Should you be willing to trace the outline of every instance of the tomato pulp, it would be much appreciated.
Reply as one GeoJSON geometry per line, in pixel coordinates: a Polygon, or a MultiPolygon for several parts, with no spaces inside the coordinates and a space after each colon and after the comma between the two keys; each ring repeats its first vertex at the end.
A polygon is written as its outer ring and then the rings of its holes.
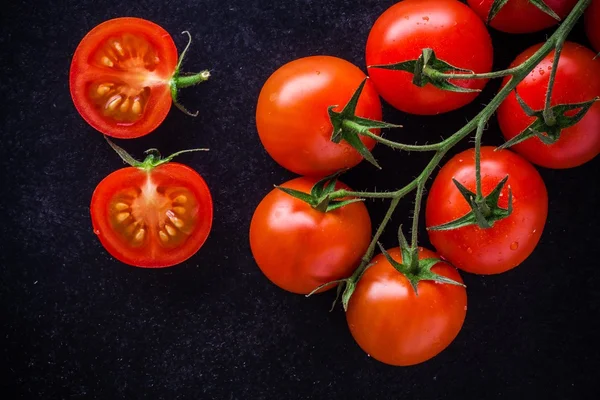
{"type": "MultiPolygon", "coordinates": [[[[295,293],[308,294],[319,286],[332,281],[350,276],[359,263],[370,242],[371,236],[371,220],[363,202],[355,202],[325,213],[312,208],[309,204],[277,189],[273,189],[260,203],[256,209],[250,225],[250,246],[257,264],[267,278],[282,289],[295,293]]],[[[318,180],[314,178],[302,177],[287,182],[280,186],[308,193],[318,180]]],[[[338,181],[336,188],[349,188],[338,181]]],[[[335,287],[331,284],[326,290],[335,287]]]]}
{"type": "MultiPolygon", "coordinates": [[[[492,227],[486,229],[473,225],[450,230],[429,230],[429,239],[440,255],[455,266],[465,271],[480,274],[497,274],[515,267],[524,261],[532,252],[540,239],[546,220],[548,208],[548,199],[545,184],[536,169],[529,163],[518,155],[507,150],[495,151],[495,147],[483,146],[481,150],[481,162],[482,192],[485,197],[508,175],[508,179],[500,194],[499,207],[508,209],[509,187],[512,192],[513,210],[510,216],[495,222],[492,227]]],[[[426,202],[426,224],[428,228],[456,220],[469,212],[471,208],[452,180],[456,180],[475,194],[475,149],[470,149],[456,155],[441,168],[433,183],[426,202]]]]}
{"type": "MultiPolygon", "coordinates": [[[[295,60],[284,65],[272,74],[265,83],[260,93],[256,111],[256,124],[260,139],[265,149],[274,160],[285,168],[300,175],[317,176],[327,176],[339,170],[355,166],[362,160],[362,156],[346,142],[335,143],[331,141],[333,129],[328,112],[329,106],[335,106],[334,111],[341,111],[348,102],[366,76],[358,67],[342,59],[328,56],[313,56],[295,60]]],[[[372,83],[367,82],[359,99],[355,115],[365,118],[380,120],[382,115],[381,103],[372,83]]],[[[375,145],[374,140],[361,135],[360,139],[370,151],[375,145]]],[[[371,131],[378,135],[378,130],[371,131]]]]}
{"type": "MultiPolygon", "coordinates": [[[[425,48],[431,48],[438,58],[456,67],[480,73],[488,72],[492,69],[493,51],[491,39],[484,24],[470,8],[456,0],[404,0],[387,9],[377,20],[371,29],[366,46],[366,58],[369,74],[379,94],[394,107],[402,111],[414,114],[427,115],[442,113],[457,109],[473,101],[478,94],[477,92],[463,93],[451,92],[437,88],[429,83],[421,88],[412,83],[413,73],[370,67],[376,65],[387,65],[417,59],[425,48]]],[[[482,89],[488,81],[480,79],[461,80],[451,80],[455,85],[472,89],[482,89]]]]}
{"type": "Polygon", "coordinates": [[[212,200],[209,189],[202,177],[192,169],[182,164],[170,162],[147,171],[141,168],[131,167],[123,168],[112,173],[99,183],[93,194],[90,207],[94,231],[107,251],[120,261],[133,266],[154,268],[171,266],[183,262],[197,252],[208,237],[211,228],[213,215],[212,200]]]}
{"type": "MultiPolygon", "coordinates": [[[[371,262],[371,266],[365,271],[349,301],[346,315],[351,334],[362,349],[372,357],[387,364],[398,366],[406,366],[422,363],[440,353],[455,339],[462,327],[466,315],[467,305],[466,287],[429,281],[419,281],[417,295],[406,277],[396,270],[383,255],[379,253],[371,262]]],[[[463,282],[458,271],[447,263],[439,262],[432,267],[432,272],[451,279],[459,283],[463,282]]],[[[433,252],[422,247],[419,251],[419,259],[439,257],[433,252]]],[[[399,247],[387,251],[394,261],[402,262],[402,257],[399,247]]]]}
{"type": "MultiPolygon", "coordinates": [[[[592,159],[600,153],[600,102],[596,102],[577,124],[562,130],[559,138],[554,144],[546,145],[538,137],[533,137],[513,146],[511,148],[533,163],[547,168],[569,168],[578,166],[592,159]]],[[[600,97],[600,59],[594,60],[595,53],[583,46],[570,42],[565,42],[560,57],[551,99],[551,106],[584,102],[600,97]]],[[[538,111],[543,109],[555,52],[550,52],[516,88],[519,95],[532,109],[538,111]]],[[[536,119],[526,115],[518,102],[513,90],[498,108],[498,118],[501,130],[506,140],[511,139],[525,130],[536,119]]],[[[540,48],[541,44],[528,48],[514,60],[511,67],[521,64],[540,48]]],[[[504,79],[503,86],[507,83],[509,79],[504,79]]]]}

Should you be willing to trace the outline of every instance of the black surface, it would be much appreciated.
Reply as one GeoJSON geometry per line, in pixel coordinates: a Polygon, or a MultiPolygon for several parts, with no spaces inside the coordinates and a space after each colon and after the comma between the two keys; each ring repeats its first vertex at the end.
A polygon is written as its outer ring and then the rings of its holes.
{"type": "MultiPolygon", "coordinates": [[[[431,361],[411,368],[392,368],[370,359],[354,344],[341,310],[328,313],[332,292],[309,299],[281,291],[265,279],[251,258],[247,233],[253,209],[269,189],[293,176],[275,164],[262,149],[254,125],[255,102],[262,84],[277,67],[295,58],[315,54],[338,55],[364,68],[364,46],[371,24],[394,1],[243,1],[235,0],[109,2],[80,0],[55,2],[7,2],[2,6],[0,30],[1,62],[1,214],[0,243],[2,328],[1,339],[3,398],[48,399],[444,399],[597,398],[599,293],[597,289],[600,249],[596,227],[599,223],[597,174],[600,159],[568,171],[541,170],[550,195],[549,218],[540,246],[522,266],[499,276],[485,277],[463,274],[468,287],[469,307],[465,326],[452,346],[431,361]],[[199,253],[182,265],[160,271],[127,267],[108,256],[92,232],[88,205],[96,183],[123,164],[99,134],[79,117],[69,97],[68,74],[72,53],[85,33],[102,21],[119,16],[139,16],[156,22],[172,34],[180,50],[186,42],[181,30],[190,30],[195,40],[185,64],[186,70],[212,69],[213,79],[202,86],[186,90],[183,99],[190,109],[201,109],[198,119],[187,117],[174,108],[158,131],[136,141],[118,142],[139,157],[146,148],[157,147],[165,154],[184,148],[209,147],[211,152],[182,156],[179,160],[201,172],[213,190],[216,218],[211,236],[199,253]]],[[[374,151],[385,170],[376,174],[367,163],[348,173],[344,180],[356,189],[395,189],[417,174],[426,161],[426,155],[395,153],[380,146],[374,151]]],[[[385,119],[404,124],[404,142],[432,141],[462,126],[496,90],[495,82],[471,106],[441,117],[415,118],[384,108],[385,119]]],[[[496,53],[495,68],[503,68],[523,49],[542,40],[549,32],[516,37],[493,32],[496,53]]],[[[412,199],[406,199],[393,223],[408,223],[412,199]]],[[[386,208],[380,201],[367,204],[376,224],[386,208]]],[[[495,144],[501,140],[494,120],[484,141],[495,144]]],[[[383,243],[394,246],[395,227],[384,234],[383,243]]],[[[579,25],[572,38],[587,44],[579,25]]]]}

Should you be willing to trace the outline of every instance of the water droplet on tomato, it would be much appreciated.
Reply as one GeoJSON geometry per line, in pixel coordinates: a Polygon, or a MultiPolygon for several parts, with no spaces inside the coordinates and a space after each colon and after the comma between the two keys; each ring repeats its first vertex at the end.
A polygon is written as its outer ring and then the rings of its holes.
{"type": "Polygon", "coordinates": [[[423,16],[422,19],[426,21],[429,21],[429,17],[427,16],[423,16]]]}
{"type": "Polygon", "coordinates": [[[535,228],[532,233],[536,233],[537,230],[535,228]]]}
{"type": "Polygon", "coordinates": [[[467,311],[467,306],[464,306],[464,310],[467,311]]]}
{"type": "Polygon", "coordinates": [[[473,251],[472,248],[468,247],[466,250],[468,254],[472,254],[473,251]]]}
{"type": "Polygon", "coordinates": [[[96,229],[95,231],[94,229],[94,234],[99,235],[100,234],[100,230],[96,229]]]}
{"type": "Polygon", "coordinates": [[[518,249],[519,245],[519,243],[515,241],[516,242],[511,243],[510,247],[511,251],[512,249],[513,251],[518,249]]]}
{"type": "Polygon", "coordinates": [[[545,73],[546,72],[542,69],[540,69],[539,72],[540,75],[544,75],[545,73]]]}
{"type": "Polygon", "coordinates": [[[320,75],[320,71],[316,71],[316,74],[319,75],[320,75]]]}
{"type": "Polygon", "coordinates": [[[463,159],[459,159],[458,162],[461,163],[463,162],[463,159]]]}

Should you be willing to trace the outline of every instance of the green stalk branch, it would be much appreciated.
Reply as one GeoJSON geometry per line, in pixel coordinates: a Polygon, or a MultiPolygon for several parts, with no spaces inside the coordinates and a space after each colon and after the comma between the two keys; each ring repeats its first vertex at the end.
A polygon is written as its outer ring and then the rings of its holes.
{"type": "MultiPolygon", "coordinates": [[[[524,78],[554,49],[559,54],[562,45],[568,35],[592,0],[579,0],[575,7],[556,31],[532,56],[523,63],[515,67],[506,70],[481,74],[449,74],[432,71],[441,78],[462,79],[487,79],[507,76],[511,77],[507,83],[483,109],[464,126],[442,142],[422,146],[416,145],[407,145],[379,137],[366,129],[360,133],[392,148],[409,151],[435,151],[434,155],[423,171],[413,180],[397,191],[381,193],[373,192],[361,192],[341,190],[335,191],[330,194],[331,199],[344,197],[385,198],[391,199],[390,205],[383,219],[379,225],[359,266],[348,280],[347,287],[353,287],[369,264],[372,258],[378,241],[394,213],[400,200],[409,193],[416,189],[416,194],[412,228],[412,248],[417,246],[418,222],[424,188],[427,181],[446,153],[454,146],[474,131],[476,131],[475,141],[476,153],[477,199],[482,200],[480,156],[481,140],[485,126],[500,105],[524,78]]],[[[558,63],[558,55],[555,57],[546,102],[548,106],[558,63]]]]}

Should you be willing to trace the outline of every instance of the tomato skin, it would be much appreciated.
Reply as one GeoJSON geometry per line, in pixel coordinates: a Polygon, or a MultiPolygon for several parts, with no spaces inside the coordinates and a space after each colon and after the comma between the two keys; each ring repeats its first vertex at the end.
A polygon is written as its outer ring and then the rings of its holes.
{"type": "MultiPolygon", "coordinates": [[[[548,15],[526,0],[509,0],[491,21],[490,26],[500,31],[508,33],[530,33],[542,30],[558,24],[560,22],[548,15]]],[[[567,16],[578,0],[543,0],[562,20],[567,16]]],[[[479,16],[483,21],[487,21],[488,15],[494,0],[466,0],[469,5],[479,16]]]]}
{"type": "MultiPolygon", "coordinates": [[[[475,13],[464,4],[454,0],[404,0],[387,9],[377,20],[371,29],[366,46],[366,56],[367,66],[390,64],[417,59],[425,48],[433,49],[437,57],[459,68],[471,70],[477,73],[489,72],[492,68],[493,56],[492,42],[485,26],[475,13]]],[[[457,109],[471,102],[477,97],[478,93],[460,93],[445,91],[428,84],[423,87],[418,87],[412,83],[413,76],[410,72],[388,70],[376,68],[368,68],[369,74],[378,92],[386,101],[399,110],[413,114],[430,115],[442,113],[457,109]]],[[[453,84],[474,89],[482,89],[488,81],[479,79],[473,80],[454,80],[453,84]]]]}
{"type": "Polygon", "coordinates": [[[600,0],[592,0],[592,2],[586,11],[584,17],[586,33],[594,49],[598,52],[600,52],[600,0]]]}
{"type": "MultiPolygon", "coordinates": [[[[536,136],[511,147],[517,152],[534,164],[550,168],[569,168],[578,166],[592,159],[600,153],[600,103],[596,102],[588,111],[581,121],[575,125],[563,130],[558,141],[550,145],[546,145],[536,136]]],[[[600,95],[600,59],[593,60],[594,53],[583,46],[570,42],[566,42],[561,53],[552,96],[551,105],[585,102],[600,95]]],[[[535,110],[544,109],[545,98],[554,56],[552,51],[515,89],[529,106],[535,110]]],[[[526,129],[536,119],[526,115],[520,106],[513,91],[500,106],[498,110],[498,118],[501,130],[506,140],[511,139],[526,129]]],[[[529,48],[519,55],[510,67],[520,64],[530,57],[542,45],[540,44],[529,48]]],[[[504,79],[503,86],[507,83],[509,79],[504,79]]]]}
{"type": "MultiPolygon", "coordinates": [[[[273,189],[260,203],[256,209],[250,225],[250,244],[253,255],[260,269],[274,284],[287,291],[300,294],[308,294],[322,284],[350,276],[358,265],[370,242],[371,234],[371,221],[365,205],[361,202],[352,203],[336,210],[325,213],[319,212],[306,203],[287,194],[278,189],[273,189]]],[[[280,186],[298,190],[308,193],[318,179],[301,177],[287,182],[280,186]]],[[[342,183],[338,182],[337,188],[349,188],[342,183]]],[[[329,290],[336,285],[331,285],[324,290],[329,290]]]]}
{"type": "MultiPolygon", "coordinates": [[[[333,130],[328,113],[328,107],[336,105],[335,111],[341,111],[366,76],[358,67],[342,59],[329,56],[311,56],[292,61],[282,66],[271,75],[265,83],[259,95],[256,113],[256,124],[260,139],[265,149],[274,160],[285,168],[300,175],[315,176],[326,176],[339,170],[355,166],[362,160],[362,156],[345,141],[336,144],[330,141],[333,130]]],[[[355,115],[370,119],[381,120],[382,114],[380,101],[372,83],[368,81],[359,99],[355,115]]],[[[361,135],[362,142],[370,149],[374,147],[375,141],[361,135]]],[[[378,135],[378,130],[371,131],[378,135]]]]}
{"type": "MultiPolygon", "coordinates": [[[[93,228],[101,243],[110,254],[123,263],[138,267],[153,268],[169,267],[183,262],[196,253],[202,246],[210,233],[213,217],[213,206],[210,191],[204,179],[194,170],[180,163],[170,162],[158,166],[149,171],[133,167],[122,168],[105,177],[97,186],[92,196],[90,209],[93,228]],[[145,228],[144,245],[134,247],[118,230],[118,223],[110,217],[119,212],[114,209],[116,198],[125,202],[130,199],[132,204],[139,200],[143,204],[139,209],[140,218],[136,216],[135,206],[127,203],[130,207],[122,211],[130,215],[131,220],[126,220],[122,223],[130,226],[133,221],[137,224],[138,219],[149,218],[157,212],[153,209],[154,198],[163,201],[163,196],[156,196],[155,193],[167,192],[171,189],[175,195],[184,193],[186,197],[186,204],[170,203],[170,209],[175,210],[177,205],[187,207],[184,216],[172,213],[186,223],[182,230],[188,234],[181,234],[181,240],[169,233],[171,243],[176,239],[176,246],[161,244],[158,238],[159,227],[151,223],[140,225],[145,228]],[[154,194],[146,204],[143,202],[154,194]]],[[[168,217],[163,214],[162,219],[166,221],[168,217]]],[[[160,219],[160,209],[158,213],[160,219]]]]}
{"type": "MultiPolygon", "coordinates": [[[[430,241],[442,257],[461,270],[478,274],[497,274],[513,268],[521,263],[532,253],[540,238],[546,221],[548,206],[548,199],[545,184],[536,169],[520,156],[507,150],[494,151],[494,147],[484,146],[481,150],[481,165],[482,189],[484,196],[488,195],[506,175],[510,176],[502,191],[498,206],[508,208],[508,188],[512,189],[513,201],[513,210],[510,216],[494,223],[493,227],[486,230],[473,225],[446,231],[429,230],[430,241]]],[[[431,227],[452,221],[471,211],[470,207],[453,182],[453,178],[475,193],[475,153],[473,148],[456,155],[443,166],[434,181],[428,196],[426,206],[426,226],[431,227]]]]}
{"type": "Polygon", "coordinates": [[[94,128],[107,136],[119,138],[135,138],[148,134],[160,125],[168,113],[172,102],[169,81],[175,70],[178,58],[176,46],[168,32],[155,23],[140,18],[124,17],[105,21],[94,28],[82,39],[74,53],[70,69],[70,93],[75,106],[82,118],[94,128]],[[102,109],[89,97],[92,83],[103,79],[109,82],[133,81],[149,89],[151,93],[146,102],[140,118],[133,122],[120,122],[105,116],[102,109]],[[133,34],[145,40],[156,53],[159,61],[151,72],[138,65],[120,68],[110,68],[93,61],[95,56],[105,45],[107,40],[126,34],[133,34]]]}
{"type": "MultiPolygon", "coordinates": [[[[418,296],[414,291],[406,277],[400,273],[387,261],[383,255],[379,254],[370,262],[374,265],[369,267],[359,281],[353,294],[350,299],[346,316],[351,333],[358,345],[370,356],[381,362],[396,366],[410,366],[427,361],[441,352],[455,339],[462,327],[466,315],[467,305],[466,287],[447,284],[439,284],[432,281],[422,281],[418,283],[418,296]]],[[[461,283],[463,282],[458,271],[447,263],[439,262],[432,268],[433,272],[461,283]]],[[[419,259],[438,257],[433,251],[420,248],[419,259]]],[[[402,256],[399,248],[387,250],[394,260],[401,262],[402,256]]]]}

